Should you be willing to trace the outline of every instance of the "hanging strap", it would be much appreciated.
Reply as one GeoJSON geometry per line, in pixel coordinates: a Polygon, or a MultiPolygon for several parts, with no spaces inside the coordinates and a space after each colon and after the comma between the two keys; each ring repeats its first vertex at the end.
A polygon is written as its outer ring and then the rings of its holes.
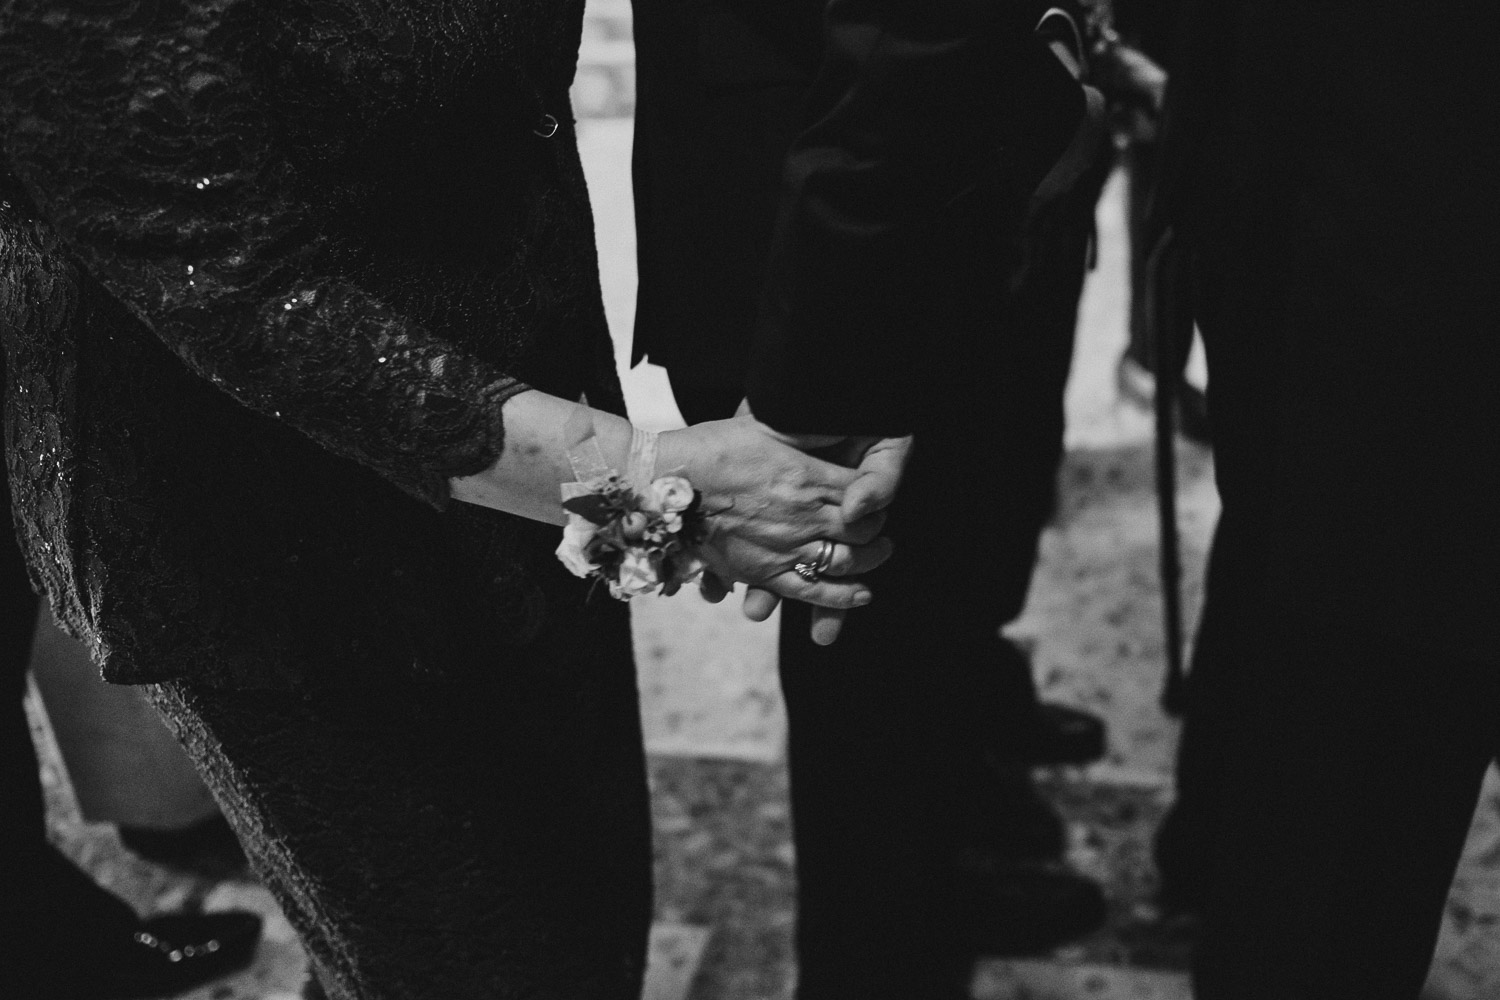
{"type": "Polygon", "coordinates": [[[1165,230],[1148,257],[1144,284],[1146,321],[1154,369],[1155,471],[1159,519],[1159,562],[1163,617],[1165,669],[1161,695],[1161,707],[1172,717],[1180,717],[1184,709],[1185,668],[1181,599],[1181,560],[1177,516],[1175,446],[1177,389],[1182,372],[1184,344],[1191,344],[1192,311],[1188,304],[1186,262],[1172,227],[1165,230]]]}

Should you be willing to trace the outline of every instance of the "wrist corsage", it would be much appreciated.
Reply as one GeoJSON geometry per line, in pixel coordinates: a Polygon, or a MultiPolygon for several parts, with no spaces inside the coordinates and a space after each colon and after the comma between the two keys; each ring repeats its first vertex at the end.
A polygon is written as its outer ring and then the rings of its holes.
{"type": "Polygon", "coordinates": [[[576,576],[604,581],[613,597],[622,600],[654,592],[669,596],[702,573],[705,566],[697,551],[706,533],[706,519],[702,509],[702,498],[687,479],[678,475],[654,476],[656,434],[636,429],[632,443],[629,474],[623,475],[606,465],[589,421],[581,442],[567,451],[577,481],[562,485],[563,506],[569,518],[556,554],[565,567],[576,576]]]}

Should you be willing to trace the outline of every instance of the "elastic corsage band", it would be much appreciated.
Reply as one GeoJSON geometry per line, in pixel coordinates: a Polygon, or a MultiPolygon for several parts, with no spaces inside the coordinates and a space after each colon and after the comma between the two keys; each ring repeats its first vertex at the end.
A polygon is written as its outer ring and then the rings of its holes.
{"type": "Polygon", "coordinates": [[[566,452],[577,481],[563,484],[561,490],[568,521],[556,554],[571,573],[583,578],[593,577],[606,583],[612,596],[621,600],[654,592],[669,596],[702,573],[705,565],[696,551],[707,531],[701,496],[686,478],[676,475],[654,477],[657,434],[636,430],[632,442],[629,471],[624,475],[606,465],[584,403],[581,423],[571,418],[568,438],[579,442],[566,452]]]}

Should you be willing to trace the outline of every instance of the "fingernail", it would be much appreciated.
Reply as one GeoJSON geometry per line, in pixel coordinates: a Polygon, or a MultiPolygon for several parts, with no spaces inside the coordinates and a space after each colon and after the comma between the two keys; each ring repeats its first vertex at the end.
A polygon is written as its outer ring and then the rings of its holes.
{"type": "Polygon", "coordinates": [[[861,607],[869,604],[873,597],[872,593],[868,591],[860,591],[855,594],[852,600],[853,607],[861,607]]]}

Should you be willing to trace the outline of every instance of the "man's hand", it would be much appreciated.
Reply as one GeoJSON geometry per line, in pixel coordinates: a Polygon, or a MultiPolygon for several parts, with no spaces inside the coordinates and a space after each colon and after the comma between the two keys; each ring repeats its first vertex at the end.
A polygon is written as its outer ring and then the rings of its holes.
{"type": "Polygon", "coordinates": [[[913,436],[895,438],[862,438],[850,440],[848,456],[851,460],[845,463],[856,470],[858,477],[846,491],[841,508],[842,515],[846,521],[854,522],[889,507],[894,501],[913,446],[913,436]]]}

